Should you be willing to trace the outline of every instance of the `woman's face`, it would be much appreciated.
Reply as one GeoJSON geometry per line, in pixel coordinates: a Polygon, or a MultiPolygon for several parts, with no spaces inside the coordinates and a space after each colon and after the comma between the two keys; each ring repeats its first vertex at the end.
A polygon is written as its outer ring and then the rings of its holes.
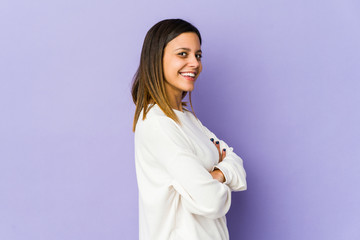
{"type": "Polygon", "coordinates": [[[201,48],[200,41],[196,33],[190,32],[181,34],[169,42],[166,46],[164,50],[163,61],[163,68],[165,79],[165,84],[166,90],[168,95],[182,95],[183,91],[187,91],[189,92],[193,90],[195,82],[202,70],[201,57],[201,48]]]}

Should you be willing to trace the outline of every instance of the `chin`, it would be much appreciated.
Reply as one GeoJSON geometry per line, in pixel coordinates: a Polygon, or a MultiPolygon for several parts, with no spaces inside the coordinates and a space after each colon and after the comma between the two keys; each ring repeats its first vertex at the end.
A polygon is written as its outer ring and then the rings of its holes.
{"type": "Polygon", "coordinates": [[[188,88],[184,88],[183,91],[190,92],[194,90],[194,87],[190,87],[188,88]]]}

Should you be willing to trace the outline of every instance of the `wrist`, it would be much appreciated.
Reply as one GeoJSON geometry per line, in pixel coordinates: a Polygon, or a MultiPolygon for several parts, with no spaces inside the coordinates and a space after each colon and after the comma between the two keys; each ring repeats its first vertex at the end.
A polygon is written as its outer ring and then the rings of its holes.
{"type": "Polygon", "coordinates": [[[221,170],[217,168],[214,168],[213,174],[214,172],[215,176],[215,180],[216,178],[219,182],[224,183],[225,181],[225,177],[221,170]]]}

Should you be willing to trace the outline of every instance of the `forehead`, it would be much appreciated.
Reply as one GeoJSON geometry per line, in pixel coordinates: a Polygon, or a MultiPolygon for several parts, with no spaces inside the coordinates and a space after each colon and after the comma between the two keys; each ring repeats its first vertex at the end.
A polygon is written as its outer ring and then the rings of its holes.
{"type": "Polygon", "coordinates": [[[173,49],[180,48],[188,48],[194,50],[200,50],[201,44],[200,46],[200,41],[196,33],[190,32],[186,32],[188,33],[183,33],[178,36],[170,41],[167,45],[166,48],[175,48],[173,49]]]}

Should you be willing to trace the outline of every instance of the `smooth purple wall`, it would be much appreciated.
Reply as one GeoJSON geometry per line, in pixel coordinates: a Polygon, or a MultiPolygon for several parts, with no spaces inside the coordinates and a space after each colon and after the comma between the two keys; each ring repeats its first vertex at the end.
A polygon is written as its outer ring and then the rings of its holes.
{"type": "Polygon", "coordinates": [[[231,239],[259,240],[360,239],[360,113],[360,4],[356,1],[344,0],[240,1],[66,1],[4,1],[0,2],[0,115],[0,240],[99,240],[138,239],[137,211],[137,189],[134,165],[132,122],[134,108],[130,95],[131,79],[137,68],[142,42],[147,30],[160,19],[180,17],[190,21],[199,28],[203,36],[204,70],[197,83],[193,98],[195,111],[202,122],[231,145],[244,160],[248,176],[248,191],[234,194],[228,221],[231,239]]]}

